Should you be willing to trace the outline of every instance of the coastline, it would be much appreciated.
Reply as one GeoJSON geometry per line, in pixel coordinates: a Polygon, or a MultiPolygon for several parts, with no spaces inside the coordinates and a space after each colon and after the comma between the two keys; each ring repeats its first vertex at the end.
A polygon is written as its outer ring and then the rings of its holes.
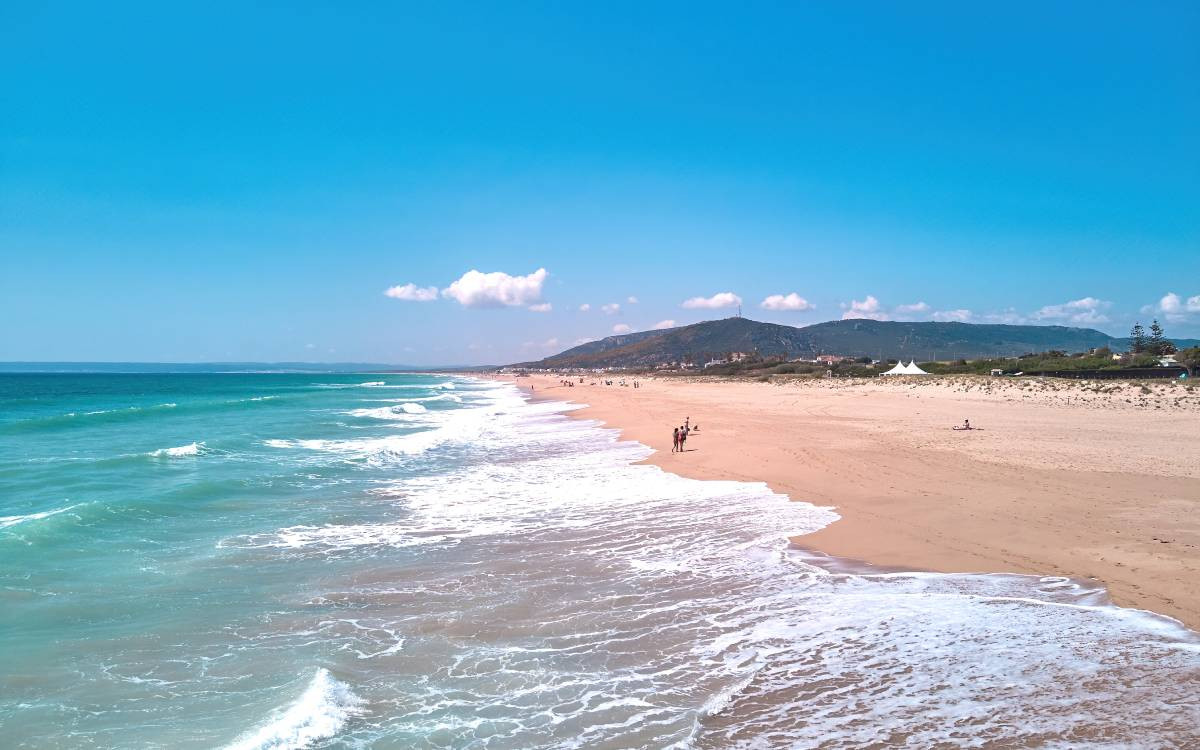
{"type": "Polygon", "coordinates": [[[512,379],[534,398],[586,404],[570,416],[596,420],[657,451],[645,461],[685,477],[763,482],[791,498],[834,508],[841,520],[792,542],[824,554],[881,567],[952,573],[1022,573],[1095,579],[1104,584],[1115,603],[1173,617],[1193,629],[1200,629],[1200,523],[1193,512],[1200,503],[1200,440],[1196,440],[1198,396],[1091,389],[1075,383],[1055,383],[1032,392],[978,380],[759,383],[648,378],[640,388],[580,384],[566,389],[554,375],[512,379]],[[699,427],[682,456],[670,453],[670,428],[689,416],[699,427]],[[982,429],[963,434],[948,429],[966,417],[982,429]]]}

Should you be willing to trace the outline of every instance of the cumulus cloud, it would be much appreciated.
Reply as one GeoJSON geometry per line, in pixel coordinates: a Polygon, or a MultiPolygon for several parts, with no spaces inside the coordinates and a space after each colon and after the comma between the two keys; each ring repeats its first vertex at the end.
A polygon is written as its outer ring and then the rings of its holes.
{"type": "Polygon", "coordinates": [[[815,308],[815,306],[804,298],[793,292],[786,295],[778,294],[771,295],[767,297],[760,303],[760,307],[764,309],[776,311],[807,311],[815,308]]]}
{"type": "Polygon", "coordinates": [[[956,309],[952,310],[938,311],[933,312],[931,316],[933,320],[941,322],[969,322],[973,317],[972,311],[965,309],[956,309]]]}
{"type": "Polygon", "coordinates": [[[731,292],[721,292],[708,297],[693,297],[684,301],[681,306],[687,309],[719,309],[737,306],[742,303],[742,299],[737,295],[731,292]]]}
{"type": "Polygon", "coordinates": [[[531,305],[527,308],[531,311],[541,313],[546,313],[552,311],[552,304],[547,302],[548,303],[542,303],[531,305]]]}
{"type": "Polygon", "coordinates": [[[624,323],[620,323],[613,326],[612,331],[617,334],[621,334],[630,332],[632,330],[630,326],[624,323]]]}
{"type": "Polygon", "coordinates": [[[629,296],[627,299],[627,303],[630,304],[638,304],[639,300],[636,296],[629,296]]]}
{"type": "Polygon", "coordinates": [[[582,312],[588,312],[591,308],[590,304],[586,303],[582,303],[578,309],[582,312]]]}
{"type": "Polygon", "coordinates": [[[661,330],[676,327],[677,324],[675,320],[671,319],[668,319],[657,322],[653,327],[654,330],[661,330]]]}
{"type": "Polygon", "coordinates": [[[907,314],[926,313],[931,309],[929,305],[923,301],[910,304],[903,304],[896,307],[895,312],[899,314],[907,314]]]}
{"type": "Polygon", "coordinates": [[[384,294],[388,297],[401,300],[408,301],[426,302],[436,300],[438,296],[438,290],[436,286],[424,287],[418,287],[412,283],[407,283],[409,284],[393,286],[385,290],[384,294]]]}
{"type": "Polygon", "coordinates": [[[1035,320],[1059,321],[1084,324],[1095,324],[1106,323],[1110,319],[1102,312],[1111,306],[1111,302],[1105,301],[1092,297],[1086,297],[1061,304],[1044,306],[1032,315],[1035,320]]]}
{"type": "Polygon", "coordinates": [[[1156,311],[1162,313],[1169,321],[1176,322],[1186,320],[1188,313],[1200,312],[1200,295],[1190,296],[1186,300],[1174,292],[1168,292],[1161,298],[1156,306],[1147,306],[1142,312],[1151,312],[1156,311]]]}
{"type": "Polygon", "coordinates": [[[619,303],[609,303],[601,306],[601,310],[607,315],[611,315],[619,312],[620,308],[621,307],[619,303]]]}
{"type": "Polygon", "coordinates": [[[578,346],[595,341],[597,339],[591,338],[580,338],[575,340],[572,346],[578,346]]]}
{"type": "Polygon", "coordinates": [[[882,309],[878,299],[869,294],[863,301],[852,300],[848,305],[843,304],[843,311],[842,320],[853,319],[869,319],[883,321],[889,320],[889,316],[882,309]]]}
{"type": "Polygon", "coordinates": [[[476,270],[471,270],[442,290],[442,295],[455,300],[465,307],[477,308],[527,306],[540,303],[543,285],[549,273],[543,267],[526,276],[513,276],[503,272],[484,273],[476,270]]]}

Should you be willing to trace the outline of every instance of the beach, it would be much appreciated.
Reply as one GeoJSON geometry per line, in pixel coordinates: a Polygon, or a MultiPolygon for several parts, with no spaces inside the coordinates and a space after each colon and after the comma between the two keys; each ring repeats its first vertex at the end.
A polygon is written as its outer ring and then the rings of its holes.
{"type": "MultiPolygon", "coordinates": [[[[1144,524],[1194,487],[1186,454],[1144,465],[1129,434],[1105,450],[1120,467],[1105,498],[1141,481],[1161,494],[1133,504],[1116,543],[1101,534],[1106,506],[1082,507],[1077,476],[1033,465],[1049,447],[1025,449],[1004,433],[1045,429],[1045,411],[986,397],[902,384],[646,383],[645,388],[535,385],[534,392],[473,376],[374,373],[11,374],[0,381],[0,620],[9,656],[0,665],[0,723],[11,748],[160,747],[250,750],[351,747],[618,748],[1062,746],[1194,747],[1200,739],[1200,634],[1163,615],[1111,606],[1107,567],[1093,567],[1061,515],[1036,506],[1063,494],[1108,559],[1141,569],[1115,582],[1140,586],[1145,603],[1118,589],[1117,601],[1184,617],[1160,598],[1188,604],[1182,515],[1161,553],[1122,541],[1165,532],[1144,524]],[[669,453],[666,426],[689,415],[698,427],[681,456],[669,453]],[[1036,512],[1030,531],[1059,553],[1031,549],[1008,514],[1036,512]],[[941,425],[966,404],[981,430],[960,436],[941,425]],[[1004,461],[993,460],[987,438],[1006,444],[1004,461]],[[1018,499],[1006,508],[996,484],[1018,499]]],[[[1067,464],[1102,450],[1066,439],[1055,460],[1067,464]]],[[[1128,419],[1151,430],[1153,408],[1130,402],[1128,419]]],[[[1104,475],[1073,469],[1094,486],[1104,475]]]]}
{"type": "Polygon", "coordinates": [[[598,420],[657,451],[645,460],[686,478],[761,481],[792,499],[834,508],[841,519],[814,533],[793,538],[795,544],[834,556],[890,568],[944,572],[1017,573],[1094,579],[1103,584],[1116,604],[1161,613],[1200,629],[1200,439],[1200,390],[1175,383],[1133,384],[967,377],[881,380],[798,380],[770,383],[688,378],[641,379],[639,388],[595,385],[591,376],[567,389],[554,375],[522,377],[516,381],[537,398],[566,400],[588,405],[572,416],[598,420]],[[671,430],[689,417],[700,429],[690,435],[684,454],[671,454],[671,430]],[[966,418],[977,430],[953,431],[966,418]]]}

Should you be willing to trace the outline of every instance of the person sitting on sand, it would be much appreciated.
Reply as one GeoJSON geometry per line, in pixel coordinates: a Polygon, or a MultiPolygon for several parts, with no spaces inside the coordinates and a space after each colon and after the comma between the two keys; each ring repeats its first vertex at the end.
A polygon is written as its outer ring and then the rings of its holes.
{"type": "Polygon", "coordinates": [[[964,419],[963,425],[951,428],[958,431],[968,430],[974,429],[970,426],[969,419],[964,419]]]}

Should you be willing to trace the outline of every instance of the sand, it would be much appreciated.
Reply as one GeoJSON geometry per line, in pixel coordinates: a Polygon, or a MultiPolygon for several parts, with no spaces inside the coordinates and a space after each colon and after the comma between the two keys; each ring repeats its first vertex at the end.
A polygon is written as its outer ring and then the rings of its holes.
{"type": "Polygon", "coordinates": [[[793,381],[778,383],[669,378],[645,380],[642,388],[580,384],[568,389],[549,376],[518,379],[523,388],[535,385],[535,396],[588,404],[573,416],[599,420],[658,450],[648,461],[685,477],[762,481],[793,499],[836,508],[842,520],[793,542],[832,555],[889,567],[946,572],[1011,572],[1099,579],[1117,604],[1164,613],[1200,630],[1200,389],[1172,383],[1151,385],[973,377],[793,381]],[[688,439],[686,454],[671,454],[671,428],[689,416],[701,428],[688,439]],[[949,429],[966,418],[979,429],[967,433],[949,429]]]}

